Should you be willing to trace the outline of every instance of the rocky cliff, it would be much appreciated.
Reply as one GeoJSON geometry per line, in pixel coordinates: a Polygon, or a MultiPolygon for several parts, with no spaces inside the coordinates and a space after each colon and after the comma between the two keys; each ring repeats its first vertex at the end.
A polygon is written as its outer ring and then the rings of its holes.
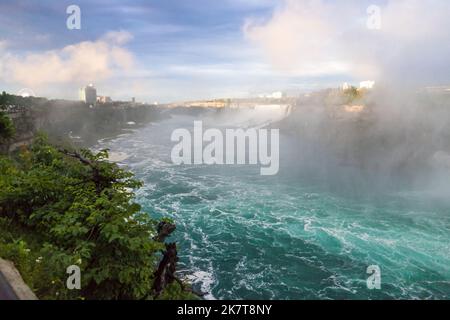
{"type": "Polygon", "coordinates": [[[13,151],[29,143],[38,131],[42,131],[48,134],[51,140],[58,142],[70,142],[80,146],[86,147],[95,143],[98,139],[114,135],[124,129],[132,129],[138,126],[163,117],[162,113],[158,107],[150,105],[112,104],[108,104],[92,107],[78,101],[49,100],[38,98],[26,98],[9,96],[14,97],[3,103],[2,107],[4,111],[12,120],[15,128],[15,134],[13,138],[0,142],[0,151],[4,153],[13,151]]]}

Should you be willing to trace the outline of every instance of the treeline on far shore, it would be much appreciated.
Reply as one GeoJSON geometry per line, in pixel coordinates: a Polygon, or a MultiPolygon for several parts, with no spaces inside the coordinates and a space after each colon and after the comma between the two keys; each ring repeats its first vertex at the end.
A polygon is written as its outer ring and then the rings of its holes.
{"type": "Polygon", "coordinates": [[[28,139],[38,131],[44,131],[49,137],[50,141],[60,143],[70,141],[78,146],[89,147],[96,143],[98,139],[112,136],[124,129],[132,129],[149,122],[161,119],[164,115],[160,108],[154,105],[123,103],[117,102],[92,106],[80,101],[56,100],[49,100],[45,98],[16,96],[3,92],[0,96],[0,108],[3,114],[7,113],[15,125],[15,136],[9,141],[12,145],[28,139]]]}

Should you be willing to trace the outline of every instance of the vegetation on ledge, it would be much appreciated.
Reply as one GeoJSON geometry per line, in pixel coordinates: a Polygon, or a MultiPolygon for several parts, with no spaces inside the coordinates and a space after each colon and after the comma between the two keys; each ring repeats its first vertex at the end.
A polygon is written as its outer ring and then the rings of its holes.
{"type": "Polygon", "coordinates": [[[13,157],[0,156],[0,257],[13,261],[21,273],[25,281],[40,299],[184,299],[195,298],[176,277],[168,279],[162,291],[155,292],[155,279],[161,266],[158,262],[168,246],[159,240],[158,223],[146,213],[141,212],[141,207],[135,203],[133,190],[140,187],[141,183],[133,178],[132,174],[107,161],[107,149],[95,154],[88,150],[75,151],[59,149],[50,145],[44,136],[38,136],[29,148],[25,148],[13,157]],[[81,268],[81,290],[70,290],[66,288],[67,268],[75,264],[81,268]]]}
{"type": "Polygon", "coordinates": [[[15,130],[14,126],[10,118],[2,111],[0,111],[0,141],[8,139],[14,136],[15,130]]]}

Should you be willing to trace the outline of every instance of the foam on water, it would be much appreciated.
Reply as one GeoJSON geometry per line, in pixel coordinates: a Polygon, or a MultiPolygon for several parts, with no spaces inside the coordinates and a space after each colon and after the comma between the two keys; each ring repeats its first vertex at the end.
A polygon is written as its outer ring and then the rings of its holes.
{"type": "Polygon", "coordinates": [[[274,178],[260,177],[258,168],[249,166],[174,166],[170,160],[170,133],[173,128],[180,127],[180,119],[172,119],[159,126],[151,125],[130,135],[103,142],[102,146],[129,155],[125,162],[146,185],[137,194],[138,200],[149,213],[156,217],[168,216],[175,219],[177,226],[174,240],[178,241],[182,273],[194,283],[195,288],[208,293],[208,299],[362,299],[401,298],[405,299],[450,298],[450,207],[424,204],[423,199],[413,194],[386,194],[370,200],[358,199],[337,194],[300,180],[286,178],[282,175],[274,178]],[[366,284],[368,265],[380,265],[382,272],[382,290],[368,291],[366,284]]]}

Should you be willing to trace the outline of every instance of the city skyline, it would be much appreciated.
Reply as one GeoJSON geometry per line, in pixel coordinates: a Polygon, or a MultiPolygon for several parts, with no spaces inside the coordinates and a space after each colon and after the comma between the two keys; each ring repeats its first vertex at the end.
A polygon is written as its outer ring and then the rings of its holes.
{"type": "Polygon", "coordinates": [[[441,44],[449,43],[448,26],[449,2],[437,0],[405,0],[349,1],[342,5],[327,1],[264,0],[260,1],[226,0],[219,2],[205,1],[79,1],[81,29],[69,30],[67,26],[68,7],[74,3],[66,1],[55,2],[7,1],[0,3],[0,11],[12,13],[1,16],[0,26],[3,31],[0,35],[0,86],[10,93],[17,93],[27,87],[39,96],[69,99],[77,99],[75,88],[94,82],[99,91],[118,100],[129,100],[132,96],[141,101],[153,101],[168,102],[231,97],[249,97],[275,91],[302,92],[338,86],[345,82],[356,83],[369,79],[382,83],[417,85],[444,85],[450,82],[444,68],[450,58],[450,47],[441,44]],[[380,25],[370,29],[370,19],[377,18],[373,6],[379,10],[380,25]]]}

